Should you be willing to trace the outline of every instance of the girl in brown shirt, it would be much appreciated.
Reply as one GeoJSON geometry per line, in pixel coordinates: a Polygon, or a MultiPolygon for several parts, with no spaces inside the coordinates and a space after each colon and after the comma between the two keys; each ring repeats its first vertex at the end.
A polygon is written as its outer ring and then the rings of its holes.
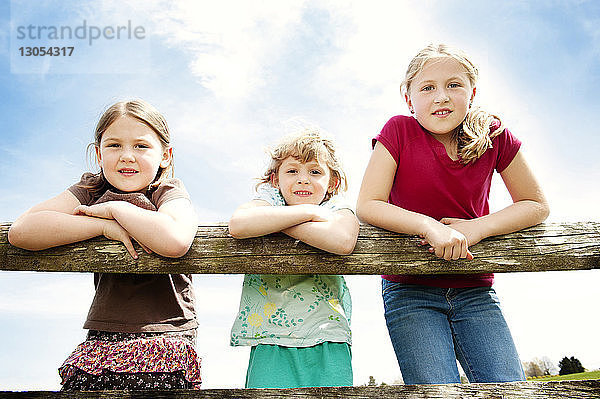
{"type": "MultiPolygon", "coordinates": [[[[134,259],[139,257],[132,244],[133,239],[147,252],[169,257],[181,257],[188,251],[197,230],[196,217],[188,195],[180,180],[172,178],[172,162],[173,156],[168,127],[164,117],[151,105],[141,100],[119,102],[108,108],[97,123],[93,147],[100,170],[97,174],[85,173],[78,182],[59,195],[31,208],[15,221],[9,231],[9,240],[13,245],[30,250],[40,250],[83,240],[102,235],[109,239],[121,241],[134,259]]],[[[87,339],[75,349],[59,369],[64,390],[139,389],[192,388],[200,385],[200,362],[194,349],[197,324],[194,306],[194,297],[190,274],[167,275],[95,273],[94,280],[96,291],[84,328],[89,329],[87,339]]]]}

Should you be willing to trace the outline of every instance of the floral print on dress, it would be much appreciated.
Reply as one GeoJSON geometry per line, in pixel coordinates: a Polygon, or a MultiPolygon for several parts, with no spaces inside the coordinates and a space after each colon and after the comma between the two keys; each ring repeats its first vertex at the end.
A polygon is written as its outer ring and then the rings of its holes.
{"type": "MultiPolygon", "coordinates": [[[[316,345],[326,341],[351,343],[350,321],[352,308],[350,294],[343,277],[336,275],[265,275],[249,274],[244,277],[240,307],[232,328],[230,344],[234,346],[253,346],[259,344],[272,344],[293,347],[307,347],[316,345]]],[[[259,187],[257,199],[263,200],[274,206],[286,206],[278,189],[265,184],[259,187]]],[[[350,209],[337,196],[322,204],[333,212],[343,209],[350,209]]]]}
{"type": "Polygon", "coordinates": [[[127,380],[132,383],[143,380],[163,381],[170,384],[175,380],[167,375],[175,373],[182,376],[190,387],[199,387],[201,383],[200,368],[200,361],[194,348],[195,330],[159,333],[119,333],[90,330],[87,339],[74,350],[59,369],[59,374],[66,389],[78,389],[77,387],[85,387],[87,383],[98,384],[100,380],[109,383],[112,376],[122,380],[127,380]],[[149,374],[138,378],[134,374],[149,374]]]}

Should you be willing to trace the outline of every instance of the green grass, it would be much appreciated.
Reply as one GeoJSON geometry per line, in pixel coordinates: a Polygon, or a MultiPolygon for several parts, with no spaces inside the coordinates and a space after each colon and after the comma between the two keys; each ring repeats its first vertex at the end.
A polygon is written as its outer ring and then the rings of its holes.
{"type": "Polygon", "coordinates": [[[528,381],[548,381],[571,380],[595,380],[600,379],[600,370],[595,370],[597,371],[592,371],[588,372],[572,374],[559,376],[551,376],[538,378],[528,379],[528,381]]]}

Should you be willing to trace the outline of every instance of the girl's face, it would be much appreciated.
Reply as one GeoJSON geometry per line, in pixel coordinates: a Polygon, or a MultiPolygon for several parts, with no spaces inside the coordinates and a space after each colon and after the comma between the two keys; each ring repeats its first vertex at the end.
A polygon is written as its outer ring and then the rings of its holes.
{"type": "Polygon", "coordinates": [[[308,204],[312,204],[319,205],[323,200],[328,190],[332,190],[331,181],[331,173],[328,166],[323,162],[313,160],[303,163],[290,155],[288,158],[284,159],[279,168],[278,174],[273,176],[273,185],[279,188],[287,204],[287,205],[308,204]]]}
{"type": "Polygon", "coordinates": [[[468,76],[463,66],[451,57],[432,59],[426,62],[423,68],[415,77],[411,83],[411,87],[405,98],[409,109],[413,111],[418,122],[428,131],[437,135],[442,135],[453,131],[465,118],[477,90],[471,86],[468,76]]]}
{"type": "Polygon", "coordinates": [[[99,147],[96,147],[97,160],[102,169],[103,175],[110,184],[119,190],[126,192],[134,192],[144,190],[154,181],[159,167],[165,168],[170,164],[172,157],[172,147],[163,148],[157,134],[149,127],[137,119],[127,116],[122,116],[109,126],[102,136],[99,147]]]}

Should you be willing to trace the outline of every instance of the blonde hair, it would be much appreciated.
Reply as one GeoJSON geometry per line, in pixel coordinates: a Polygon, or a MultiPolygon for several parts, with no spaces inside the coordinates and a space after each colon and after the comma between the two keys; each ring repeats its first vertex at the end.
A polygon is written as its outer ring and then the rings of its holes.
{"type": "MultiPolygon", "coordinates": [[[[477,107],[470,107],[464,121],[455,129],[453,136],[457,141],[457,151],[463,163],[467,164],[480,158],[487,149],[492,147],[492,139],[505,130],[500,118],[477,107]]],[[[425,65],[429,60],[443,58],[451,58],[457,61],[464,69],[472,87],[476,86],[479,73],[478,69],[463,51],[444,44],[430,44],[419,52],[410,62],[406,72],[405,78],[400,87],[402,94],[409,95],[412,82],[418,73],[422,71],[425,65]]]]}
{"type": "Polygon", "coordinates": [[[305,128],[297,132],[288,135],[282,138],[277,145],[269,150],[270,163],[267,169],[259,180],[257,187],[263,184],[270,184],[274,176],[278,174],[280,167],[284,160],[291,156],[303,163],[315,160],[325,162],[331,173],[331,179],[335,179],[336,183],[333,187],[333,191],[327,190],[324,200],[325,201],[341,191],[347,190],[347,179],[340,162],[336,154],[335,145],[332,139],[318,129],[319,128],[305,128]]]}
{"type": "MultiPolygon", "coordinates": [[[[170,147],[170,132],[166,120],[163,116],[155,107],[141,99],[135,99],[131,100],[118,102],[110,106],[102,115],[97,123],[94,135],[94,142],[88,145],[88,151],[93,151],[94,148],[99,148],[104,132],[117,120],[123,116],[128,116],[134,118],[143,123],[153,130],[157,134],[163,150],[170,147]]],[[[173,159],[166,168],[159,167],[155,178],[149,187],[149,191],[155,188],[163,181],[173,176],[173,159]]],[[[109,187],[109,183],[105,179],[101,170],[94,178],[89,186],[85,186],[94,194],[103,192],[109,187]]]]}

